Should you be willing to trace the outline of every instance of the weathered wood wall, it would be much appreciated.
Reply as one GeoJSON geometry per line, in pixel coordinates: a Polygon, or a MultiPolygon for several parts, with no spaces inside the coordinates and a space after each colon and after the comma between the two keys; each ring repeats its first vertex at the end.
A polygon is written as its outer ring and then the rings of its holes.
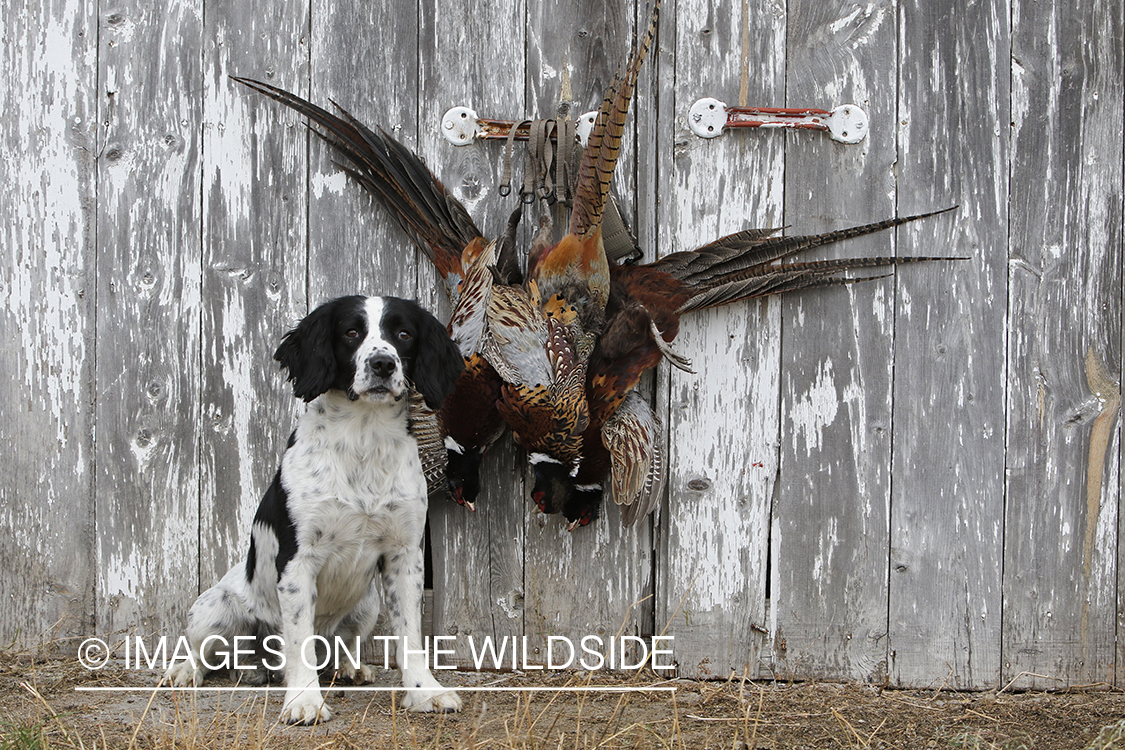
{"type": "MultiPolygon", "coordinates": [[[[871,283],[692,315],[675,344],[700,374],[660,371],[649,387],[668,432],[669,488],[659,516],[624,532],[613,507],[596,526],[570,535],[526,500],[522,456],[508,446],[490,454],[479,514],[439,501],[431,509],[435,633],[482,636],[671,633],[680,674],[842,678],[910,686],[1040,686],[1125,682],[1121,564],[1120,387],[1122,371],[1123,22],[1120,2],[851,0],[667,0],[657,46],[645,67],[618,187],[649,259],[755,224],[808,233],[959,203],[944,217],[819,251],[819,257],[883,253],[968,255],[967,262],[910,267],[871,283]],[[868,140],[846,147],[815,133],[742,132],[703,142],[686,131],[686,109],[701,96],[764,106],[862,105],[872,119],[868,140]]],[[[298,409],[270,358],[279,336],[316,302],[343,293],[398,293],[446,309],[433,272],[293,115],[229,82],[229,73],[264,78],[323,103],[332,98],[419,151],[487,229],[497,231],[511,206],[497,196],[499,145],[448,146],[436,129],[442,112],[459,103],[500,118],[552,114],[566,67],[581,109],[592,109],[649,12],[635,0],[511,0],[474,7],[450,0],[259,0],[248,4],[55,1],[4,8],[3,216],[0,439],[6,447],[0,467],[0,642],[30,643],[118,631],[179,632],[192,599],[244,553],[248,524],[298,409]]]]}

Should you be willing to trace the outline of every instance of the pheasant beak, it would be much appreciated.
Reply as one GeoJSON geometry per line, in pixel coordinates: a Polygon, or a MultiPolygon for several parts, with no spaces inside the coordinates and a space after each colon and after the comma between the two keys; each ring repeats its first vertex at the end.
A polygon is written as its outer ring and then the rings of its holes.
{"type": "Polygon", "coordinates": [[[463,501],[463,503],[470,511],[475,513],[476,512],[475,503],[467,501],[463,501]]]}
{"type": "Polygon", "coordinates": [[[567,532],[573,532],[577,528],[583,525],[580,519],[576,519],[570,523],[567,527],[567,532]]]}

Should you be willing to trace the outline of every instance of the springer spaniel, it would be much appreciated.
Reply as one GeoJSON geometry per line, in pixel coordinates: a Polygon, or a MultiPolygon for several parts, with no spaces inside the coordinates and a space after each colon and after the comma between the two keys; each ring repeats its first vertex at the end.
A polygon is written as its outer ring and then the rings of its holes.
{"type": "MultiPolygon", "coordinates": [[[[310,403],[291,436],[278,471],[254,515],[248,556],[196,600],[189,612],[187,632],[192,658],[172,665],[166,676],[174,686],[201,685],[209,664],[228,657],[240,640],[257,644],[257,654],[242,681],[264,683],[273,671],[283,671],[286,687],[282,718],[289,723],[310,724],[330,720],[331,714],[322,697],[317,675],[316,634],[333,644],[338,635],[351,651],[357,638],[368,640],[384,598],[395,638],[408,710],[454,712],[462,706],[456,693],[441,688],[425,662],[420,627],[423,580],[422,538],[427,508],[427,490],[416,442],[408,430],[409,389],[414,387],[434,411],[453,388],[464,362],[441,323],[414,302],[397,298],[349,296],[333,300],[318,307],[284,337],[274,356],[287,371],[296,396],[310,403]]],[[[344,676],[364,682],[375,674],[371,667],[343,658],[337,667],[344,676]]]]}

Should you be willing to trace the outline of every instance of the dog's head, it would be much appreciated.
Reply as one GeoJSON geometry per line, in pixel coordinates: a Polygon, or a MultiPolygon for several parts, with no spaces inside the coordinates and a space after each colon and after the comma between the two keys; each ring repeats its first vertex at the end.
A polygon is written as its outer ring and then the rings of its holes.
{"type": "Polygon", "coordinates": [[[412,301],[393,297],[349,296],[329,301],[319,306],[284,337],[274,356],[287,371],[296,396],[307,402],[330,390],[344,391],[350,398],[375,402],[402,400],[411,384],[421,393],[430,408],[436,410],[452,390],[463,367],[462,357],[442,326],[431,314],[412,301]]]}

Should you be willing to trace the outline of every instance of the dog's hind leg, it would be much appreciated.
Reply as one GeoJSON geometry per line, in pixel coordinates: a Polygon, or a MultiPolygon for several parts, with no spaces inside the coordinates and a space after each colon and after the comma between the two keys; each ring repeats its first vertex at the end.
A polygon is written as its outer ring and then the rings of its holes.
{"type": "Polygon", "coordinates": [[[380,610],[381,594],[381,580],[376,576],[371,581],[366,594],[360,602],[340,623],[336,629],[336,636],[343,648],[334,648],[335,667],[337,674],[344,677],[357,684],[373,682],[377,672],[371,665],[362,662],[361,653],[363,647],[370,647],[370,638],[376,626],[380,610]],[[347,649],[349,653],[345,654],[342,649],[347,649]]]}
{"type": "MultiPolygon", "coordinates": [[[[235,647],[245,648],[250,643],[241,639],[254,639],[258,623],[248,615],[245,605],[227,585],[229,574],[218,584],[202,593],[189,610],[186,635],[190,649],[188,658],[172,664],[165,674],[164,680],[174,686],[201,686],[208,672],[233,667],[235,647]]],[[[241,573],[241,565],[236,567],[236,572],[241,573]]]]}

